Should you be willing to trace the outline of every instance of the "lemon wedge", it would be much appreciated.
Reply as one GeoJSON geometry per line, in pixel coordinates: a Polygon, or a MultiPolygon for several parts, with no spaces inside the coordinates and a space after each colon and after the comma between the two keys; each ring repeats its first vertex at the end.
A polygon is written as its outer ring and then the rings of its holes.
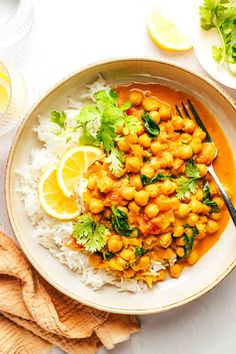
{"type": "Polygon", "coordinates": [[[46,170],[41,177],[38,187],[39,195],[39,199],[42,207],[47,214],[57,219],[62,220],[70,220],[76,218],[79,214],[79,210],[76,202],[73,198],[68,198],[63,194],[57,181],[57,165],[53,165],[46,170]]]}
{"type": "Polygon", "coordinates": [[[81,178],[81,174],[87,170],[89,166],[93,164],[97,159],[103,155],[103,152],[99,149],[95,147],[91,146],[77,146],[79,147],[74,147],[67,151],[59,163],[57,171],[57,177],[58,183],[62,191],[66,197],[71,197],[74,191],[75,186],[79,184],[81,178]]]}
{"type": "Polygon", "coordinates": [[[160,48],[172,51],[181,51],[190,49],[193,46],[190,40],[177,25],[157,11],[153,10],[148,16],[147,19],[147,25],[148,31],[154,43],[158,45],[160,48]]]}

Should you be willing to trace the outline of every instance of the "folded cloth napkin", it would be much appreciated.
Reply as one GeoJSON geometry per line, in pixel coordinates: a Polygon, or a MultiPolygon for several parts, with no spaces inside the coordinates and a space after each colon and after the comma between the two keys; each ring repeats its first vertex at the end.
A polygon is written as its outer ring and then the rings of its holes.
{"type": "Polygon", "coordinates": [[[58,291],[44,281],[32,267],[22,252],[11,239],[0,232],[0,353],[15,354],[38,354],[49,353],[53,346],[57,346],[69,354],[91,354],[96,352],[102,344],[108,349],[112,349],[115,344],[128,339],[131,334],[139,331],[139,325],[137,319],[133,316],[111,314],[88,307],[69,298],[58,291]]]}

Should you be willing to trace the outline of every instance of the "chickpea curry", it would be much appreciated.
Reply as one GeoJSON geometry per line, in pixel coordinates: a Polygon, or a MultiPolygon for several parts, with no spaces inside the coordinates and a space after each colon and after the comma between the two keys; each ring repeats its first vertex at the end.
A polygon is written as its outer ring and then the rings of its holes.
{"type": "MultiPolygon", "coordinates": [[[[103,105],[104,113],[101,119],[104,129],[100,127],[96,137],[89,134],[86,127],[80,142],[101,147],[98,141],[102,136],[104,155],[90,166],[85,175],[87,186],[83,194],[84,212],[75,222],[72,236],[68,246],[87,254],[91,265],[96,268],[105,269],[118,277],[142,281],[150,287],[155,283],[165,280],[168,275],[174,278],[179,277],[185,265],[193,265],[218,239],[228,221],[228,215],[218,189],[208,172],[208,166],[215,159],[215,145],[205,141],[205,132],[197,125],[193,119],[183,118],[176,112],[175,105],[190,98],[186,94],[158,84],[131,84],[118,87],[107,92],[103,91],[96,99],[94,107],[103,105]],[[115,119],[112,121],[108,118],[114,114],[115,119]]],[[[219,150],[219,156],[215,164],[219,176],[228,190],[227,182],[235,178],[234,168],[230,172],[224,161],[218,161],[224,153],[228,155],[227,163],[234,167],[233,156],[224,134],[213,117],[201,103],[191,98],[213,137],[219,150]]]]}

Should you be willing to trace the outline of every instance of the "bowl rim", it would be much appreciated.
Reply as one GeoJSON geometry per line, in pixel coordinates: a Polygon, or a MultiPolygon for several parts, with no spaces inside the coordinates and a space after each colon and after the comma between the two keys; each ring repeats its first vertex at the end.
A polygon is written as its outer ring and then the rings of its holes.
{"type": "Polygon", "coordinates": [[[214,288],[224,279],[225,279],[236,266],[236,254],[234,260],[228,266],[216,279],[204,288],[185,298],[167,305],[162,306],[158,308],[146,309],[135,309],[131,310],[127,308],[121,308],[96,304],[96,303],[74,294],[62,286],[52,277],[41,268],[39,263],[34,258],[32,254],[28,250],[23,238],[18,231],[15,223],[10,200],[10,186],[12,163],[17,144],[27,122],[38,105],[47,100],[48,96],[66,82],[70,80],[79,74],[97,66],[121,62],[139,61],[146,62],[153,62],[175,67],[188,73],[205,82],[216,90],[232,107],[236,111],[236,104],[229,94],[215,82],[211,79],[202,74],[196,73],[179,65],[172,61],[160,59],[153,57],[138,57],[132,56],[130,57],[120,57],[101,60],[82,67],[79,69],[66,76],[53,85],[43,94],[39,98],[30,108],[19,126],[14,137],[9,153],[7,161],[4,184],[4,188],[6,207],[10,223],[16,238],[20,245],[21,249],[37,272],[50,284],[59,291],[71,298],[88,306],[104,311],[114,313],[136,315],[142,315],[158,313],[170,310],[188,303],[198,298],[207,293],[214,288]]]}

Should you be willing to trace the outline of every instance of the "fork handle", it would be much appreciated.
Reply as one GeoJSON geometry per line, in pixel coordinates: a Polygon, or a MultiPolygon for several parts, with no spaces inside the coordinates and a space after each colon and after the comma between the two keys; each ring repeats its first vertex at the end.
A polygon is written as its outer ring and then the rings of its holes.
{"type": "Polygon", "coordinates": [[[236,210],[230,199],[226,193],[220,181],[217,176],[213,167],[213,165],[209,165],[211,166],[208,166],[208,170],[211,175],[215,181],[225,202],[227,208],[230,214],[236,228],[236,210]]]}

